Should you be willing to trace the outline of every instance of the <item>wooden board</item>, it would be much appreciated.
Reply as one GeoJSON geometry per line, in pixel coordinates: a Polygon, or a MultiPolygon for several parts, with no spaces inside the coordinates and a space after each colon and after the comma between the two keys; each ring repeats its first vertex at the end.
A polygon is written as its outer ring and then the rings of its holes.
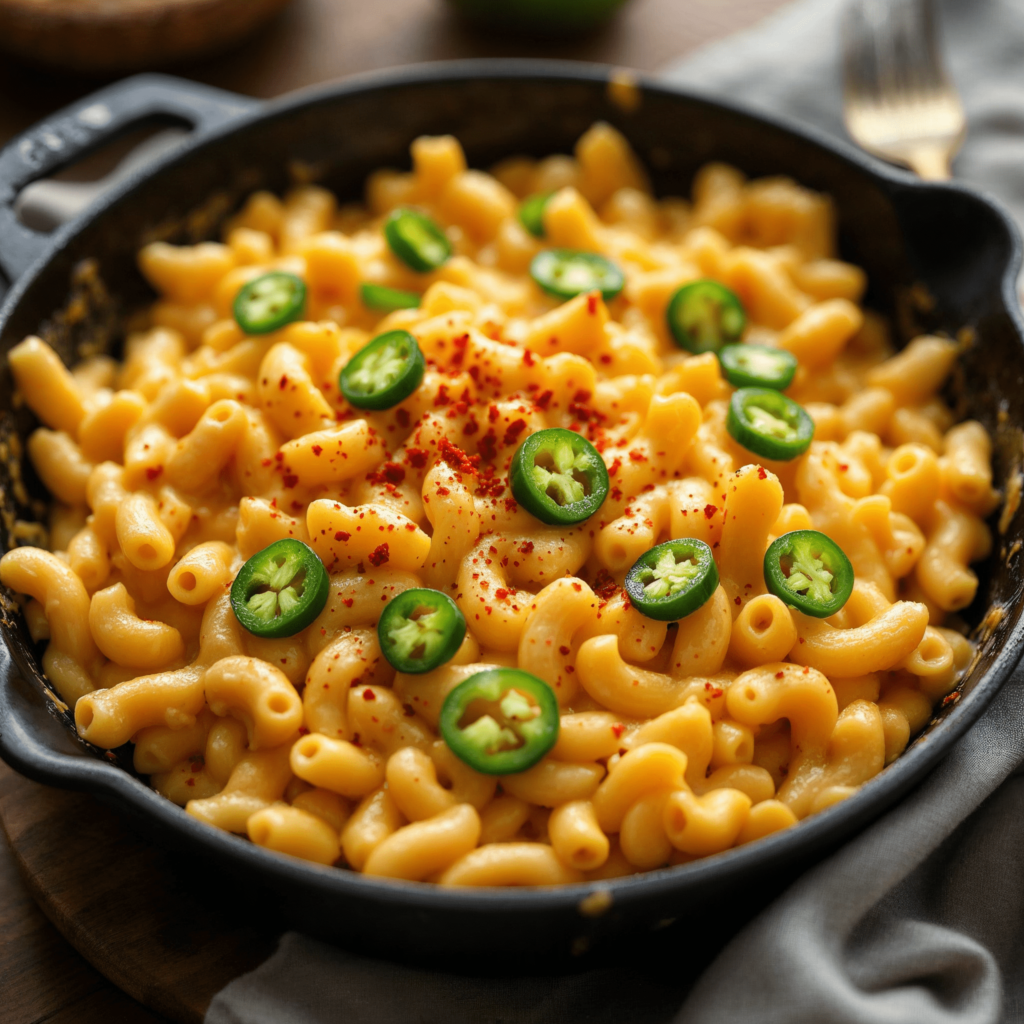
{"type": "MultiPolygon", "coordinates": [[[[0,763],[0,818],[27,889],[57,929],[99,972],[140,1003],[180,1024],[200,1023],[213,995],[233,979],[260,964],[274,949],[282,927],[263,919],[221,879],[186,864],[135,835],[123,817],[86,795],[51,789],[26,780],[0,763]]],[[[47,940],[46,930],[31,926],[14,888],[0,888],[0,947],[11,944],[0,971],[0,1019],[22,1024],[37,1020],[56,1021],[55,1013],[68,1009],[67,1020],[85,1024],[90,996],[104,988],[89,971],[75,970],[66,948],[47,940]]],[[[125,999],[116,1012],[106,999],[100,1020],[143,1024],[160,1020],[125,999]]]]}

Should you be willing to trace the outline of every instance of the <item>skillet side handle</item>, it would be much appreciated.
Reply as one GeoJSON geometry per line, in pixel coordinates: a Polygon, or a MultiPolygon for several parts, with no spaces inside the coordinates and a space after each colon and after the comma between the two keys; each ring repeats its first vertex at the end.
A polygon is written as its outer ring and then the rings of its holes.
{"type": "Polygon", "coordinates": [[[22,774],[38,782],[58,785],[64,788],[84,789],[93,780],[117,769],[97,759],[73,752],[73,742],[65,731],[66,727],[55,720],[60,717],[58,709],[51,703],[42,708],[37,694],[29,691],[27,685],[19,685],[19,671],[5,642],[0,642],[0,759],[22,774]]]}
{"type": "Polygon", "coordinates": [[[14,202],[23,187],[69,164],[144,119],[159,116],[177,118],[192,126],[195,134],[200,137],[260,106],[254,99],[174,77],[154,74],[143,74],[128,78],[91,94],[57,112],[14,139],[0,151],[0,271],[11,285],[48,249],[54,237],[31,230],[20,223],[14,211],[14,202]]]}

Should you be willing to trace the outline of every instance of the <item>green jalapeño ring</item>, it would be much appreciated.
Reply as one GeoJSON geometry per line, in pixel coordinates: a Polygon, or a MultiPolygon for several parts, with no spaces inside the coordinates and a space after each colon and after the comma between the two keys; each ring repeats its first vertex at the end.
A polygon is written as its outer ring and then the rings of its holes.
{"type": "Polygon", "coordinates": [[[395,407],[416,391],[423,379],[426,366],[424,357],[414,336],[405,330],[394,330],[378,336],[357,352],[344,367],[339,376],[339,388],[344,398],[354,407],[371,410],[383,410],[395,407]]]}
{"type": "Polygon", "coordinates": [[[704,542],[694,538],[684,538],[668,541],[649,550],[638,559],[625,577],[624,588],[632,605],[645,616],[661,621],[676,621],[694,612],[706,603],[718,587],[719,576],[711,548],[704,542]]]}
{"type": "Polygon", "coordinates": [[[422,297],[417,293],[389,287],[364,281],[360,288],[360,295],[363,305],[368,309],[383,312],[391,312],[402,309],[418,308],[422,297]]]}
{"type": "Polygon", "coordinates": [[[837,544],[823,533],[811,530],[801,530],[785,534],[768,546],[763,565],[764,579],[769,591],[788,605],[809,616],[824,618],[835,614],[845,605],[852,592],[854,581],[854,570],[847,556],[837,544]]]}
{"type": "Polygon", "coordinates": [[[378,639],[385,658],[397,671],[415,674],[428,672],[450,661],[461,645],[466,635],[466,622],[462,612],[450,597],[438,591],[424,588],[414,588],[403,592],[388,602],[378,623],[378,639]]]}
{"type": "Polygon", "coordinates": [[[725,345],[739,341],[746,324],[746,313],[738,296],[728,288],[714,280],[704,279],[681,286],[672,296],[666,310],[667,325],[678,346],[694,353],[717,352],[725,345]]]}
{"type": "Polygon", "coordinates": [[[560,724],[560,711],[555,693],[547,683],[521,669],[497,668],[476,673],[454,688],[445,699],[440,713],[439,728],[443,740],[457,757],[476,771],[492,775],[509,775],[525,771],[542,759],[557,741],[560,724]]]}
{"type": "Polygon", "coordinates": [[[736,391],[731,398],[726,423],[728,432],[738,444],[757,455],[769,460],[790,461],[806,451],[814,436],[814,422],[801,406],[776,390],[767,388],[743,388],[736,391]]]}
{"type": "Polygon", "coordinates": [[[718,353],[719,362],[729,383],[738,388],[755,387],[783,391],[793,382],[798,363],[796,357],[786,350],[751,344],[734,344],[723,347],[718,353]]]}
{"type": "Polygon", "coordinates": [[[530,268],[531,277],[542,290],[556,298],[568,300],[584,293],[599,291],[606,302],[614,298],[623,290],[625,282],[624,274],[615,264],[598,254],[589,252],[565,249],[549,249],[541,252],[532,260],[530,268]]]}
{"type": "Polygon", "coordinates": [[[518,217],[522,225],[535,237],[540,239],[545,237],[545,231],[543,218],[546,205],[554,192],[546,192],[532,195],[523,200],[518,209],[518,217]]]}
{"type": "Polygon", "coordinates": [[[233,315],[240,328],[247,334],[254,335],[270,333],[300,318],[304,310],[306,295],[306,284],[296,275],[280,271],[275,271],[260,276],[250,281],[239,290],[233,304],[233,315]]]}
{"type": "Polygon", "coordinates": [[[274,543],[252,556],[240,569],[230,589],[230,603],[240,624],[253,635],[266,638],[276,638],[292,636],[307,627],[322,611],[327,601],[329,590],[329,577],[319,557],[308,545],[296,539],[286,538],[274,543]]]}
{"type": "Polygon", "coordinates": [[[592,444],[576,432],[560,428],[537,431],[519,446],[512,459],[509,475],[510,488],[516,501],[539,520],[549,525],[571,525],[585,521],[600,508],[609,492],[609,477],[604,461],[592,444]]]}
{"type": "Polygon", "coordinates": [[[439,225],[424,213],[408,208],[398,208],[390,214],[384,224],[384,235],[390,249],[398,259],[411,269],[418,272],[430,272],[442,266],[452,255],[451,243],[439,225]]]}

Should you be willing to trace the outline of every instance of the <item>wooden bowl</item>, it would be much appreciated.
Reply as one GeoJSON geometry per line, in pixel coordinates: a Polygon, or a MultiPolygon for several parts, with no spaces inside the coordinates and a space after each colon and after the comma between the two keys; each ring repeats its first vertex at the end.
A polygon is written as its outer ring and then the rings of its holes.
{"type": "Polygon", "coordinates": [[[22,59],[64,70],[100,74],[143,70],[209,55],[234,44],[286,5],[291,0],[0,0],[0,48],[22,59]]]}

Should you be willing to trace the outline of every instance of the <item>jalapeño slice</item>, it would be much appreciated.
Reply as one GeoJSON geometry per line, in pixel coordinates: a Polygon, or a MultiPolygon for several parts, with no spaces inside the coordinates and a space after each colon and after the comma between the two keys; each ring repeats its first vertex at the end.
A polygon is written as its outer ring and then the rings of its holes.
{"type": "Polygon", "coordinates": [[[382,285],[365,282],[360,286],[360,294],[363,305],[369,309],[385,312],[390,312],[401,309],[418,308],[422,297],[417,293],[388,287],[382,285]]]}
{"type": "Polygon", "coordinates": [[[598,290],[607,302],[616,297],[624,287],[625,279],[621,270],[614,264],[599,254],[567,249],[549,249],[538,253],[531,262],[530,274],[539,287],[552,296],[565,300],[571,299],[580,294],[598,290]]]}
{"type": "Polygon", "coordinates": [[[414,588],[403,592],[390,601],[385,608],[378,623],[378,639],[385,658],[397,670],[406,673],[422,673],[430,671],[448,662],[458,650],[466,634],[466,622],[462,612],[451,598],[441,592],[424,588],[414,588]]]}
{"type": "Polygon", "coordinates": [[[554,193],[550,192],[532,194],[522,201],[518,210],[518,217],[523,226],[536,238],[543,238],[545,234],[543,215],[548,201],[554,193]]]}
{"type": "Polygon", "coordinates": [[[250,558],[239,571],[230,590],[231,605],[240,624],[249,632],[259,637],[276,638],[294,635],[310,624],[324,608],[329,594],[329,577],[320,559],[308,545],[295,539],[285,538],[272,544],[250,558]]]}
{"type": "Polygon", "coordinates": [[[808,448],[814,435],[814,422],[802,407],[776,390],[765,388],[741,388],[734,393],[730,402],[726,424],[729,434],[742,446],[755,454],[767,459],[787,461],[797,457],[808,448]]]}
{"type": "Polygon", "coordinates": [[[739,340],[746,325],[746,313],[738,295],[723,285],[711,279],[703,279],[682,286],[673,294],[666,311],[667,324],[677,344],[682,348],[694,353],[717,352],[722,346],[739,340]]]}
{"type": "Polygon", "coordinates": [[[454,688],[445,699],[440,714],[439,727],[442,738],[454,754],[473,769],[486,774],[505,775],[522,772],[536,764],[554,745],[558,737],[560,722],[559,706],[554,692],[548,684],[525,671],[509,668],[497,668],[476,673],[454,688]]]}
{"type": "Polygon", "coordinates": [[[718,353],[719,361],[729,383],[738,388],[751,387],[767,388],[782,391],[792,383],[798,364],[796,357],[786,350],[751,344],[734,344],[723,347],[718,353]]]}
{"type": "Polygon", "coordinates": [[[346,400],[355,407],[372,410],[385,410],[399,404],[419,387],[425,372],[425,359],[413,335],[404,330],[394,330],[381,335],[371,341],[354,355],[339,374],[339,387],[346,400]]]}
{"type": "Polygon", "coordinates": [[[303,313],[306,296],[306,287],[302,279],[293,274],[280,271],[273,271],[251,280],[239,290],[233,304],[233,315],[240,328],[248,334],[265,334],[276,330],[299,318],[303,313]]]}
{"type": "Polygon", "coordinates": [[[609,477],[604,461],[592,444],[576,432],[560,428],[552,428],[536,432],[520,445],[512,459],[509,475],[510,488],[516,501],[539,520],[550,525],[569,525],[585,521],[601,507],[609,491],[609,477]]]}
{"type": "Polygon", "coordinates": [[[785,603],[810,616],[821,618],[833,615],[843,607],[851,595],[854,582],[854,570],[849,560],[840,547],[825,534],[811,530],[801,530],[785,534],[768,546],[763,565],[764,579],[768,589],[785,603]]]}
{"type": "Polygon", "coordinates": [[[625,578],[624,588],[632,604],[645,616],[662,621],[676,621],[699,609],[713,594],[719,585],[719,576],[711,548],[704,542],[692,537],[668,541],[649,550],[637,560],[625,578]]]}
{"type": "Polygon", "coordinates": [[[384,234],[391,251],[407,266],[418,272],[429,272],[442,266],[452,256],[452,247],[447,237],[439,225],[424,213],[408,208],[398,208],[390,214],[384,223],[384,234]]]}

